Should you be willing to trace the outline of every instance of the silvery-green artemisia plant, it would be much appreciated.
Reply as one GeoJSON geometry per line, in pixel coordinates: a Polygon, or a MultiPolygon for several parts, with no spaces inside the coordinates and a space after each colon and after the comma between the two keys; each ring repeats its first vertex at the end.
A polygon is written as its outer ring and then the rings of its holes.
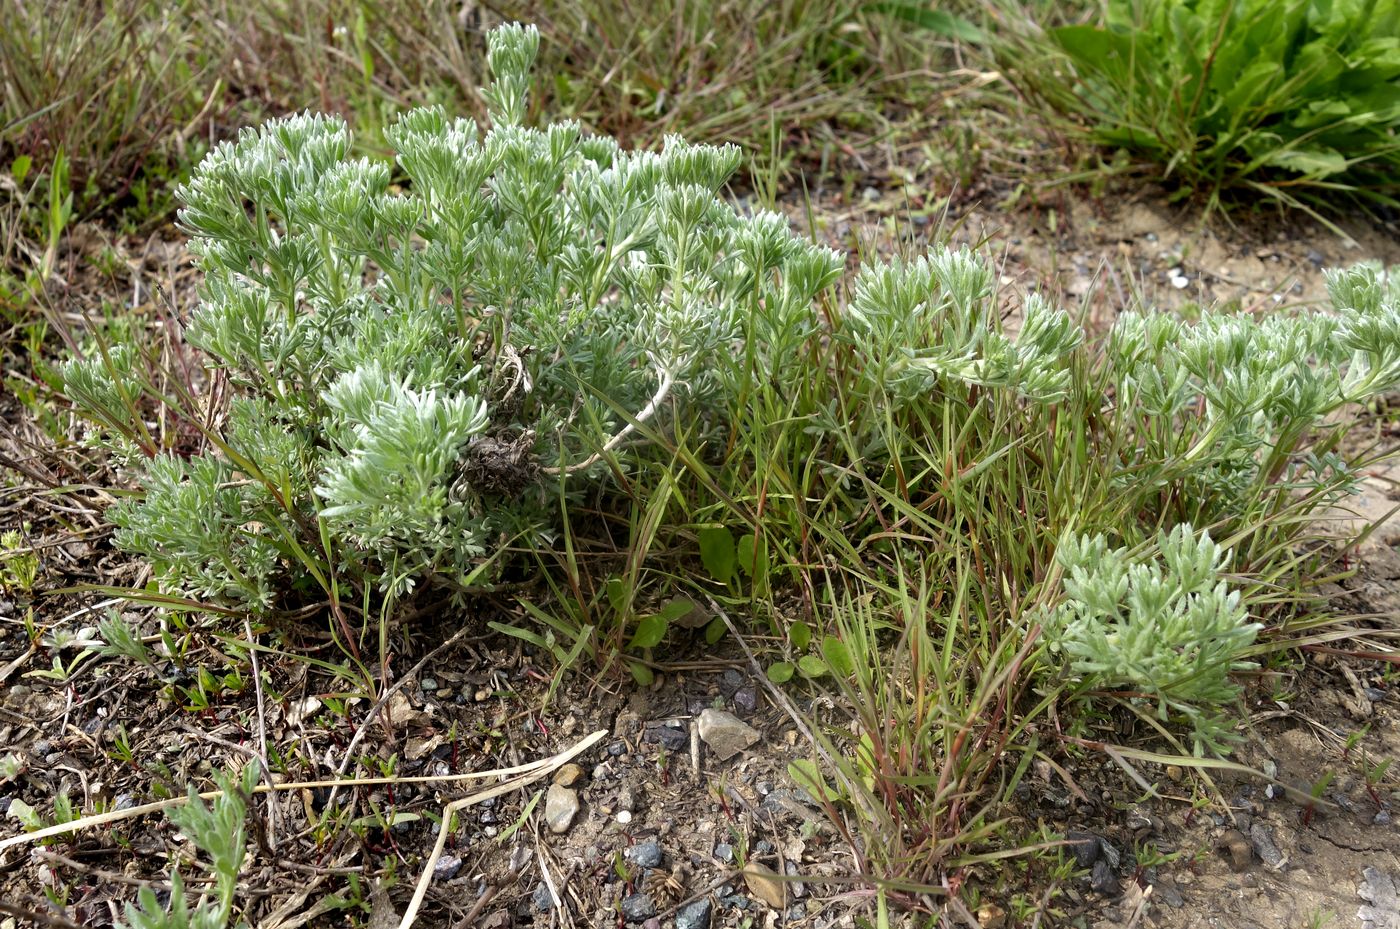
{"type": "Polygon", "coordinates": [[[668,140],[662,152],[624,152],[612,139],[585,136],[575,123],[525,126],[529,73],[540,41],[535,28],[509,25],[489,33],[489,129],[431,107],[408,112],[386,132],[396,164],[354,157],[348,127],[337,118],[309,114],[276,120],[212,151],[180,191],[180,215],[205,282],[185,335],[233,389],[202,454],[140,456],[129,441],[133,352],[120,345],[67,367],[67,391],[136,467],[145,494],[114,509],[120,546],[152,558],[164,586],[196,595],[267,606],[284,586],[348,573],[394,596],[430,574],[461,582],[509,541],[548,531],[563,481],[566,496],[607,478],[644,444],[645,429],[676,408],[713,431],[753,377],[795,378],[797,349],[813,324],[813,299],[840,275],[841,256],[802,242],[776,214],[741,216],[716,196],[739,162],[739,150],[668,140]]]}
{"type": "Polygon", "coordinates": [[[1058,547],[1057,559],[1064,573],[1062,602],[1045,617],[1042,628],[1047,647],[1063,673],[1076,679],[1079,689],[1126,689],[1155,704],[1160,720],[1181,716],[1191,724],[1196,750],[1220,750],[1230,737],[1223,710],[1239,697],[1229,673],[1253,666],[1239,659],[1254,641],[1260,625],[1250,621],[1239,589],[1232,589],[1222,577],[1231,556],[1205,532],[1197,533],[1188,524],[1158,534],[1155,556],[1109,546],[1105,536],[1068,535],[1058,547]]]}

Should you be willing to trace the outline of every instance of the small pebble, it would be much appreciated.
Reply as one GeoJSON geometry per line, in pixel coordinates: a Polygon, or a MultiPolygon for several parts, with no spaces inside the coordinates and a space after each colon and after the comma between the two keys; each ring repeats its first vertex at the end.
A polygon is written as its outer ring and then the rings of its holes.
{"type": "Polygon", "coordinates": [[[1245,871],[1253,861],[1253,850],[1248,840],[1238,830],[1228,829],[1217,842],[1216,847],[1225,851],[1232,868],[1235,872],[1245,871]]]}
{"type": "Polygon", "coordinates": [[[1074,859],[1077,869],[1089,869],[1098,858],[1100,850],[1098,837],[1091,833],[1070,831],[1065,836],[1067,846],[1074,859]]]}
{"type": "Polygon", "coordinates": [[[1373,820],[1373,824],[1383,826],[1390,825],[1392,820],[1390,812],[1386,809],[1382,809],[1375,814],[1373,820]]]}
{"type": "Polygon", "coordinates": [[[637,893],[624,898],[621,903],[621,911],[625,921],[639,923],[656,916],[657,912],[656,904],[649,894],[637,893]]]}
{"type": "Polygon", "coordinates": [[[714,857],[724,863],[732,863],[734,860],[734,852],[731,845],[724,843],[718,843],[714,849],[714,857]]]}
{"type": "Polygon", "coordinates": [[[759,732],[730,713],[707,708],[700,714],[697,724],[699,737],[720,760],[727,760],[741,751],[750,747],[760,739],[759,732]]]}
{"type": "Polygon", "coordinates": [[[1101,859],[1105,861],[1111,869],[1117,869],[1121,862],[1121,856],[1117,849],[1105,838],[1099,836],[1099,850],[1101,859]]]}
{"type": "Polygon", "coordinates": [[[757,690],[751,685],[746,685],[735,692],[732,699],[735,707],[740,713],[751,714],[756,710],[758,703],[757,690]]]}
{"type": "Polygon", "coordinates": [[[676,913],[675,922],[676,929],[710,929],[713,905],[708,897],[703,897],[680,908],[676,913]]]}
{"type": "Polygon", "coordinates": [[[616,813],[616,820],[619,824],[623,824],[625,825],[631,822],[633,818],[633,813],[628,810],[621,810],[616,813]]]}
{"type": "Polygon", "coordinates": [[[1181,908],[1184,904],[1184,900],[1181,894],[1171,882],[1153,882],[1153,899],[1158,900],[1173,908],[1181,908]]]}
{"type": "Polygon", "coordinates": [[[435,863],[433,873],[434,880],[445,881],[455,877],[461,869],[463,863],[461,858],[453,855],[445,854],[435,863]]]}
{"type": "Polygon", "coordinates": [[[425,677],[420,680],[420,685],[423,691],[434,691],[438,690],[439,684],[437,680],[431,677],[425,677]]]}
{"type": "Polygon", "coordinates": [[[1249,834],[1254,850],[1265,864],[1272,869],[1277,870],[1285,863],[1286,859],[1275,843],[1272,832],[1269,828],[1262,823],[1255,822],[1251,827],[1249,834]]]}
{"type": "Polygon", "coordinates": [[[660,743],[666,750],[674,752],[686,749],[689,744],[689,732],[683,728],[664,724],[648,728],[647,733],[647,740],[660,743]]]}
{"type": "MultiPolygon", "coordinates": [[[[806,892],[805,884],[801,881],[794,880],[787,883],[795,898],[802,898],[806,892]]],[[[784,865],[784,872],[787,877],[792,878],[800,877],[800,870],[796,862],[791,860],[787,860],[784,865]]]]}
{"type": "Polygon", "coordinates": [[[560,767],[553,776],[553,783],[566,787],[573,787],[584,778],[584,772],[578,764],[569,763],[560,767]]]}
{"type": "Polygon", "coordinates": [[[544,882],[539,882],[531,896],[532,901],[537,910],[541,912],[548,912],[553,906],[553,899],[548,887],[544,882]]]}
{"type": "Polygon", "coordinates": [[[663,852],[658,842],[652,840],[631,847],[625,850],[623,857],[642,868],[652,868],[657,867],[662,863],[663,852]]]}
{"type": "Polygon", "coordinates": [[[562,834],[569,829],[578,813],[580,808],[578,796],[574,791],[554,783],[548,790],[546,796],[545,819],[551,831],[556,834],[562,834]]]}
{"type": "Polygon", "coordinates": [[[763,901],[774,910],[783,911],[786,906],[786,888],[784,882],[769,868],[761,863],[750,861],[742,872],[751,893],[763,901]]]}
{"type": "Polygon", "coordinates": [[[1367,698],[1372,702],[1380,702],[1384,700],[1386,696],[1386,692],[1377,688],[1369,687],[1363,687],[1363,691],[1367,698]]]}
{"type": "Polygon", "coordinates": [[[977,921],[983,929],[1002,929],[1006,924],[1006,911],[1001,907],[989,901],[981,905],[977,911],[977,921]]]}
{"type": "Polygon", "coordinates": [[[1101,858],[1094,863],[1091,876],[1091,889],[1109,896],[1117,896],[1121,889],[1117,878],[1107,861],[1101,858]]]}

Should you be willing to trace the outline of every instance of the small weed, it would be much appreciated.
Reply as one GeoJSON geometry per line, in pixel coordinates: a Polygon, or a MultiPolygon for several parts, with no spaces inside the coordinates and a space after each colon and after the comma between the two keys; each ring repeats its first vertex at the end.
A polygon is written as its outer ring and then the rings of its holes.
{"type": "Polygon", "coordinates": [[[28,540],[31,529],[27,523],[18,530],[7,530],[0,534],[0,589],[7,593],[29,595],[33,593],[39,575],[40,563],[38,555],[28,540]]]}

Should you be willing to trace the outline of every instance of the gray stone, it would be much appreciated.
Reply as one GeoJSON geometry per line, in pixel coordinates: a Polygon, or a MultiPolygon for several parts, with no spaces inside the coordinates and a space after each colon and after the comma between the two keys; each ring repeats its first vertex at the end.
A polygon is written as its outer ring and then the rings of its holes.
{"type": "Polygon", "coordinates": [[[1078,869],[1090,869],[1099,856],[1100,849],[1098,836],[1087,832],[1070,831],[1064,837],[1078,869]]]}
{"type": "Polygon", "coordinates": [[[455,877],[462,867],[462,858],[453,855],[445,854],[435,863],[433,875],[435,880],[445,881],[455,877]]]}
{"type": "Polygon", "coordinates": [[[118,811],[126,810],[134,808],[137,804],[136,798],[131,793],[123,793],[117,795],[114,800],[114,809],[118,811]]]}
{"type": "Polygon", "coordinates": [[[1389,874],[1372,866],[1368,866],[1363,869],[1363,882],[1358,888],[1357,895],[1368,904],[1359,908],[1357,914],[1363,929],[1392,929],[1398,924],[1394,915],[1400,911],[1400,897],[1397,893],[1395,881],[1389,874]]]}
{"type": "Polygon", "coordinates": [[[1390,825],[1393,820],[1389,811],[1385,809],[1380,809],[1375,815],[1373,819],[1373,824],[1381,826],[1390,825]]]}
{"type": "Polygon", "coordinates": [[[625,897],[621,903],[621,911],[624,918],[627,922],[639,923],[657,915],[657,909],[655,903],[651,897],[643,892],[625,897]]]}
{"type": "Polygon", "coordinates": [[[1117,849],[1106,839],[1101,836],[1098,839],[1100,857],[1105,860],[1111,869],[1117,870],[1121,862],[1121,856],[1117,849]]]}
{"type": "Polygon", "coordinates": [[[758,705],[758,698],[756,688],[751,685],[746,685],[735,692],[732,699],[735,707],[738,711],[747,715],[755,712],[758,705]]]}
{"type": "Polygon", "coordinates": [[[551,831],[556,834],[562,834],[570,828],[580,809],[580,804],[577,793],[570,789],[557,784],[551,784],[546,795],[545,819],[551,831]]]}
{"type": "Polygon", "coordinates": [[[1109,896],[1117,896],[1121,889],[1117,878],[1107,861],[1101,858],[1092,865],[1091,884],[1092,889],[1109,896]]]}
{"type": "Polygon", "coordinates": [[[675,919],[675,929],[710,929],[713,907],[709,898],[705,897],[694,901],[682,907],[677,911],[675,919]]]}
{"type": "Polygon", "coordinates": [[[538,883],[531,896],[532,902],[536,909],[542,912],[548,912],[553,906],[553,898],[548,887],[544,882],[538,883]]]}
{"type": "Polygon", "coordinates": [[[1271,830],[1262,823],[1254,823],[1251,827],[1249,833],[1250,840],[1254,850],[1262,861],[1271,869],[1278,870],[1285,862],[1285,858],[1275,842],[1271,830]]]}
{"type": "Polygon", "coordinates": [[[647,740],[657,742],[669,751],[682,751],[689,745],[689,733],[684,728],[663,724],[651,727],[647,731],[647,740]]]}
{"type": "Polygon", "coordinates": [[[730,713],[708,708],[699,715],[698,726],[699,736],[720,760],[727,760],[757,742],[760,737],[759,732],[730,713]]]}
{"type": "Polygon", "coordinates": [[[1184,899],[1174,884],[1169,881],[1153,881],[1152,885],[1153,889],[1153,900],[1158,900],[1170,907],[1181,908],[1184,904],[1184,899]]]}
{"type": "Polygon", "coordinates": [[[632,787],[628,786],[624,786],[619,792],[616,805],[616,809],[630,813],[635,812],[637,805],[636,793],[632,787]]]}
{"type": "Polygon", "coordinates": [[[714,849],[714,857],[724,863],[732,863],[734,860],[734,850],[728,843],[718,843],[714,849]]]}
{"type": "Polygon", "coordinates": [[[663,852],[658,842],[652,840],[628,848],[624,853],[625,858],[641,868],[654,868],[660,866],[663,856],[663,852]]]}
{"type": "MultiPolygon", "coordinates": [[[[787,860],[784,864],[784,874],[790,878],[800,877],[801,873],[797,863],[791,860],[787,860]]],[[[800,881],[789,881],[788,887],[795,897],[800,899],[805,895],[806,891],[805,884],[800,881]]]]}

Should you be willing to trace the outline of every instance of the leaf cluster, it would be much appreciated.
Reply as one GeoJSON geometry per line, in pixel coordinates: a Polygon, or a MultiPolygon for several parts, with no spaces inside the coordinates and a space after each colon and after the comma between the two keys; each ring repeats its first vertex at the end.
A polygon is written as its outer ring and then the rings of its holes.
{"type": "Polygon", "coordinates": [[[1293,202],[1299,194],[1324,203],[1330,190],[1343,190],[1392,204],[1400,183],[1400,2],[1382,0],[1108,0],[1103,24],[1063,26],[1047,30],[1043,37],[1006,38],[1007,61],[1047,105],[1080,120],[1093,140],[1154,163],[1163,177],[1179,181],[1185,189],[1217,194],[1224,187],[1242,187],[1293,202]]]}
{"type": "Polygon", "coordinates": [[[1057,657],[1064,673],[1077,676],[1079,689],[1129,688],[1156,704],[1159,718],[1166,721],[1174,711],[1190,721],[1198,751],[1221,748],[1229,731],[1221,709],[1237,700],[1238,691],[1229,674],[1253,666],[1238,659],[1253,643],[1261,625],[1250,622],[1240,593],[1221,579],[1231,555],[1203,532],[1196,533],[1188,524],[1181,524],[1158,537],[1155,555],[1147,556],[1122,548],[1110,548],[1104,536],[1072,536],[1061,542],[1057,557],[1064,576],[1064,601],[1046,617],[1042,628],[1052,658],[1057,657]]]}

